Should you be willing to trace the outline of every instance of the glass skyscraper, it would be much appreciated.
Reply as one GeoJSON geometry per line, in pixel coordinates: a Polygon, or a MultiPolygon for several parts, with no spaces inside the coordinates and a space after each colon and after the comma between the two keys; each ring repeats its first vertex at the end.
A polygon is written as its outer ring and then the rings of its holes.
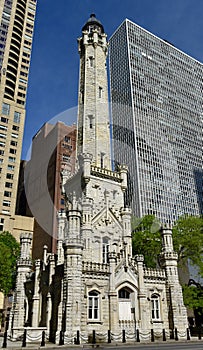
{"type": "Polygon", "coordinates": [[[146,214],[153,214],[163,222],[173,222],[180,216],[184,214],[195,215],[202,213],[202,150],[203,82],[203,64],[181,51],[168,42],[157,37],[129,20],[125,20],[110,38],[110,78],[113,144],[113,155],[115,166],[119,164],[126,164],[129,168],[129,183],[126,202],[133,207],[134,215],[141,217],[146,214]]]}

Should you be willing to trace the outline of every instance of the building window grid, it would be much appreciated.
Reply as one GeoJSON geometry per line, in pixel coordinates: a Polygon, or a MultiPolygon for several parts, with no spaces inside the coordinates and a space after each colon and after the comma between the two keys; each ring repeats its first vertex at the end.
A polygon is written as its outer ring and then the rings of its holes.
{"type": "MultiPolygon", "coordinates": [[[[191,84],[191,76],[190,78],[191,73],[190,64],[189,66],[190,62],[188,59],[187,68],[186,77],[184,80],[185,82],[189,81],[192,87],[195,88],[195,86],[191,84]]],[[[172,70],[170,74],[167,74],[166,73],[166,78],[167,78],[165,82],[167,90],[166,88],[166,95],[168,90],[168,95],[170,95],[172,91],[170,85],[168,88],[168,82],[170,82],[170,81],[171,76],[169,75],[174,72],[172,70]]],[[[182,111],[176,107],[177,111],[176,115],[172,114],[173,120],[173,124],[177,126],[177,122],[174,121],[177,120],[182,117],[181,116],[182,111]]],[[[195,150],[193,146],[193,151],[194,153],[190,155],[189,154],[189,159],[191,159],[191,163],[195,163],[194,164],[199,166],[200,162],[200,161],[196,160],[198,161],[193,160],[193,154],[195,155],[195,150]]],[[[188,84],[184,84],[185,92],[185,96],[188,97],[192,98],[191,94],[188,93],[189,89],[190,91],[192,90],[188,88],[188,84]]],[[[153,43],[154,47],[156,46],[159,47],[159,39],[156,39],[153,43]]],[[[189,181],[188,180],[188,177],[186,173],[186,169],[182,172],[185,177],[185,182],[189,181]]],[[[139,68],[140,73],[141,71],[146,72],[143,74],[145,74],[149,71],[148,69],[144,67],[144,69],[139,68]]],[[[160,52],[159,60],[160,64],[162,59],[163,54],[164,53],[160,52]]],[[[143,130],[149,125],[143,124],[139,124],[141,125],[143,130]]],[[[198,149],[200,153],[201,147],[201,138],[200,140],[198,149]]],[[[175,173],[176,171],[176,176],[179,177],[180,173],[176,168],[175,173]]],[[[145,39],[143,34],[142,38],[142,42],[146,44],[145,39]]],[[[181,78],[182,79],[185,74],[185,70],[181,70],[183,71],[181,78]]],[[[145,93],[151,93],[151,91],[147,89],[145,89],[145,93]]],[[[197,120],[197,125],[192,127],[196,127],[197,132],[198,130],[198,122],[197,120]]],[[[132,29],[133,34],[132,36],[134,41],[134,29],[132,29]]],[[[147,116],[144,110],[142,110],[143,115],[147,116]]],[[[163,101],[163,97],[162,100],[164,103],[166,109],[166,101],[163,101]]],[[[136,82],[136,76],[132,81],[136,82]]],[[[154,64],[153,69],[157,68],[156,64],[155,66],[154,64]]],[[[181,101],[185,104],[186,104],[186,100],[181,101]]],[[[174,129],[174,135],[178,134],[177,133],[174,129]]],[[[184,147],[180,146],[184,149],[183,150],[187,149],[187,147],[184,147]]],[[[190,109],[190,111],[192,107],[190,103],[189,102],[190,109]]],[[[172,48],[167,47],[167,50],[170,50],[172,48]]],[[[146,119],[140,116],[141,117],[143,121],[144,120],[146,119]]],[[[154,39],[152,40],[149,41],[151,45],[151,43],[154,39]]],[[[164,113],[164,111],[160,110],[161,113],[164,113]]],[[[184,90],[182,87],[182,92],[183,94],[184,90]]],[[[140,130],[142,129],[138,130],[138,133],[142,131],[140,130]]],[[[163,161],[167,160],[163,157],[163,161]]],[[[187,142],[191,141],[188,138],[187,142]]],[[[169,115],[170,120],[171,119],[171,115],[169,115]]],[[[154,132],[153,128],[152,127],[152,132],[154,132]]],[[[157,77],[159,73],[157,71],[157,77]]],[[[192,121],[195,118],[191,118],[192,121]]],[[[160,153],[160,159],[162,155],[160,153]]],[[[159,185],[161,184],[157,184],[157,188],[159,185]]],[[[143,60],[142,65],[142,67],[144,62],[143,60]]],[[[184,61],[181,61],[181,65],[182,63],[184,61]]],[[[165,115],[162,116],[165,118],[165,115]]],[[[119,43],[117,41],[117,43],[115,45],[119,43]]],[[[199,99],[200,101],[200,97],[199,95],[199,99]]],[[[129,39],[132,40],[132,38],[129,39]]],[[[138,45],[140,44],[139,42],[138,45]]],[[[186,59],[187,61],[187,56],[186,59]]],[[[194,109],[194,104],[193,107],[194,109]]],[[[196,144],[195,147],[196,149],[196,144]]]]}

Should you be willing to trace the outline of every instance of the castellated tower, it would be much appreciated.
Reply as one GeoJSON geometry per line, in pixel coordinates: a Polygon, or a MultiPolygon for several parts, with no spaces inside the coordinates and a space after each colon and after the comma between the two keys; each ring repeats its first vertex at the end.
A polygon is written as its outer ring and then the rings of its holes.
{"type": "Polygon", "coordinates": [[[16,287],[12,309],[10,313],[9,328],[8,333],[15,341],[18,337],[22,335],[28,310],[27,309],[27,304],[25,308],[25,298],[26,300],[24,284],[26,282],[26,278],[32,266],[32,263],[30,255],[31,251],[32,235],[31,233],[22,233],[20,237],[21,251],[20,257],[17,262],[17,272],[16,287]]]}
{"type": "Polygon", "coordinates": [[[102,24],[96,18],[93,13],[82,29],[82,37],[78,39],[78,48],[80,56],[80,75],[78,101],[78,135],[77,154],[90,153],[93,157],[93,164],[102,168],[111,169],[110,148],[109,116],[108,103],[108,94],[107,71],[106,67],[107,45],[106,35],[102,24]]]}
{"type": "Polygon", "coordinates": [[[172,231],[170,226],[163,228],[161,232],[162,238],[162,251],[159,257],[161,266],[165,269],[166,273],[167,281],[167,296],[169,308],[170,318],[171,323],[170,326],[171,328],[176,329],[175,328],[179,330],[179,332],[184,332],[187,326],[187,312],[183,302],[182,288],[179,281],[177,264],[178,256],[176,252],[174,252],[173,246],[172,231]]]}

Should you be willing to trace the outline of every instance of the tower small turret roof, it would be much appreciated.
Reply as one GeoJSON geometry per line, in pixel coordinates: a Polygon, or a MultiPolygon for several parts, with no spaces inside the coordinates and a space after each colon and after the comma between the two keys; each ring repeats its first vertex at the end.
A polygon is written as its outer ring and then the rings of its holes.
{"type": "Polygon", "coordinates": [[[101,33],[104,33],[104,28],[100,21],[97,19],[95,14],[93,12],[90,16],[90,17],[85,24],[82,29],[82,31],[87,30],[88,30],[89,26],[94,26],[95,24],[95,27],[99,27],[101,29],[101,33]]]}

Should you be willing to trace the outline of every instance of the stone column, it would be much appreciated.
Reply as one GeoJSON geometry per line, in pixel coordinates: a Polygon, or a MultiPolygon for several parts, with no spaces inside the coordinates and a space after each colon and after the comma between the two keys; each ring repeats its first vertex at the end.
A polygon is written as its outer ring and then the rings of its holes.
{"type": "Polygon", "coordinates": [[[130,208],[123,208],[121,212],[123,227],[123,238],[124,242],[127,246],[126,252],[128,256],[128,258],[132,258],[132,242],[131,225],[131,220],[132,212],[130,208]]]}
{"type": "Polygon", "coordinates": [[[115,252],[111,252],[110,254],[109,252],[109,264],[110,268],[109,287],[109,328],[111,331],[112,332],[116,332],[116,331],[118,328],[118,320],[119,322],[118,315],[118,302],[117,293],[115,289],[115,278],[116,258],[116,254],[115,252]]]}
{"type": "MultiPolygon", "coordinates": [[[[49,334],[50,328],[50,324],[52,312],[52,307],[51,294],[52,293],[48,292],[47,297],[47,319],[46,323],[47,327],[47,334],[49,334]]],[[[55,259],[54,254],[51,254],[49,258],[49,264],[50,268],[49,275],[49,286],[50,286],[52,282],[52,278],[55,273],[55,259]]]]}
{"type": "Polygon", "coordinates": [[[67,219],[66,214],[65,212],[58,212],[57,218],[58,220],[58,232],[57,249],[57,265],[60,265],[64,263],[64,256],[63,243],[65,234],[66,222],[67,219]]]}
{"type": "Polygon", "coordinates": [[[38,327],[39,325],[40,310],[39,309],[40,302],[39,285],[40,266],[40,261],[38,258],[35,263],[35,277],[34,290],[33,301],[32,318],[32,327],[38,327]]]}
{"type": "Polygon", "coordinates": [[[135,257],[137,262],[138,276],[138,283],[139,289],[138,293],[139,311],[139,319],[138,321],[140,330],[141,329],[147,329],[148,327],[148,322],[147,313],[146,296],[146,292],[144,282],[144,271],[143,267],[144,257],[143,255],[136,255],[135,257]]]}

